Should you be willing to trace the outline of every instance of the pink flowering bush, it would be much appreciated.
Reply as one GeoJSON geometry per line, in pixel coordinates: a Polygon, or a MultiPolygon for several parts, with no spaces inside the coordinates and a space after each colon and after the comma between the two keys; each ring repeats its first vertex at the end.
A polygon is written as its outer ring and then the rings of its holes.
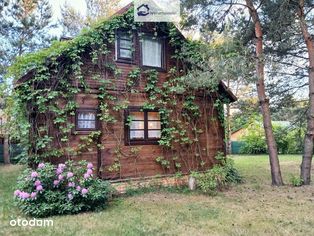
{"type": "Polygon", "coordinates": [[[14,197],[20,209],[25,213],[31,216],[38,217],[45,217],[53,215],[69,214],[73,214],[84,211],[89,211],[104,207],[109,197],[112,193],[112,190],[108,182],[95,178],[93,165],[84,161],[75,164],[70,161],[56,166],[49,163],[39,163],[37,170],[27,169],[25,170],[18,180],[17,190],[14,193],[14,197]]]}

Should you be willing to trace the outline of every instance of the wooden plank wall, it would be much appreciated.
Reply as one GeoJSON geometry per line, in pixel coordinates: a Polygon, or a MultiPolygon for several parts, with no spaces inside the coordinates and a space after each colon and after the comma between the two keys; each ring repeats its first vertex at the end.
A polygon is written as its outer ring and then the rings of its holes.
{"type": "MultiPolygon", "coordinates": [[[[125,145],[124,132],[124,113],[122,111],[114,113],[117,122],[109,126],[104,123],[101,125],[103,134],[100,141],[104,148],[98,151],[96,144],[87,151],[74,159],[79,160],[84,159],[93,162],[96,167],[98,163],[98,158],[99,153],[101,164],[100,168],[102,177],[108,179],[114,179],[134,177],[141,177],[152,176],[160,174],[172,174],[176,172],[174,165],[168,170],[163,169],[160,164],[155,161],[158,156],[171,157],[166,155],[161,146],[157,145],[151,145],[129,146],[125,145]],[[117,151],[123,154],[119,157],[120,161],[120,171],[109,171],[109,167],[115,164],[118,156],[117,151]],[[132,151],[135,147],[139,150],[137,155],[132,155],[132,151]]],[[[214,157],[218,151],[224,151],[224,145],[223,138],[224,132],[218,119],[211,119],[217,117],[217,111],[214,109],[214,114],[207,122],[209,133],[208,132],[209,139],[206,139],[205,132],[200,135],[201,153],[206,162],[204,168],[210,167],[215,161],[214,157]],[[206,147],[209,146],[208,155],[207,157],[206,147]]],[[[96,95],[86,94],[78,94],[77,101],[81,108],[93,108],[98,107],[98,102],[96,95]]],[[[137,94],[129,95],[130,106],[143,106],[146,100],[145,94],[137,94]]],[[[182,147],[178,146],[170,155],[181,155],[191,166],[194,160],[194,168],[199,167],[199,163],[195,163],[195,159],[193,159],[189,156],[179,153],[182,147]]],[[[88,135],[86,132],[77,132],[71,136],[71,146],[78,146],[81,137],[88,135]]],[[[201,111],[204,106],[213,106],[212,101],[209,100],[205,105],[200,97],[198,103],[201,111]]],[[[185,173],[188,169],[184,168],[181,171],[185,173]]],[[[124,99],[122,94],[119,98],[124,99]]]]}
{"type": "MultiPolygon", "coordinates": [[[[101,151],[95,144],[91,148],[79,156],[71,157],[75,160],[86,160],[91,162],[96,166],[100,164],[101,177],[108,179],[121,179],[133,177],[144,177],[162,174],[172,174],[177,172],[173,165],[169,170],[165,171],[160,164],[156,162],[156,157],[165,154],[161,146],[155,145],[129,146],[124,145],[124,123],[123,110],[119,113],[115,114],[118,122],[111,126],[104,124],[101,125],[102,136],[99,141],[104,147],[101,151]],[[119,158],[121,166],[119,171],[109,171],[109,167],[116,163],[118,146],[122,149],[118,151],[124,154],[119,158]],[[138,148],[138,155],[132,155],[132,151],[135,147],[138,148]]],[[[135,60],[133,64],[120,63],[116,62],[117,67],[121,70],[121,75],[117,78],[113,78],[112,74],[101,67],[92,63],[88,54],[84,57],[83,74],[87,83],[92,90],[88,93],[81,93],[76,96],[76,100],[80,108],[87,108],[98,109],[99,103],[97,98],[98,88],[101,84],[99,80],[92,79],[96,75],[100,75],[102,79],[108,79],[112,81],[114,85],[110,93],[119,94],[118,97],[121,101],[125,96],[129,96],[130,106],[142,106],[147,100],[145,94],[124,94],[120,92],[125,90],[127,75],[135,68],[140,66],[140,43],[137,38],[135,48],[135,60]]],[[[224,131],[218,119],[208,119],[207,124],[209,128],[208,138],[203,133],[200,138],[202,156],[206,156],[206,162],[204,168],[210,167],[215,161],[214,157],[218,151],[224,151],[224,131]],[[209,147],[208,156],[206,150],[207,145],[209,147]]],[[[166,47],[166,68],[167,70],[176,65],[176,61],[171,57],[175,50],[170,47],[167,40],[166,47]]],[[[71,146],[74,147],[80,143],[80,138],[89,134],[85,132],[73,132],[70,139],[71,146]]],[[[213,106],[213,101],[209,99],[205,102],[199,99],[198,103],[202,112],[204,106],[213,106]]],[[[160,82],[167,80],[168,75],[167,72],[159,72],[158,76],[160,82]]],[[[144,77],[140,82],[139,89],[142,90],[146,83],[144,77]]],[[[186,161],[195,161],[195,157],[185,155],[186,161]]],[[[112,46],[109,58],[114,59],[114,46],[112,46]]],[[[173,150],[172,155],[179,153],[181,148],[178,146],[176,150],[173,150]]],[[[213,117],[218,118],[217,112],[215,109],[213,117]]],[[[183,168],[181,172],[187,172],[188,170],[183,168]]],[[[191,163],[195,165],[199,165],[199,163],[191,163]]]]}

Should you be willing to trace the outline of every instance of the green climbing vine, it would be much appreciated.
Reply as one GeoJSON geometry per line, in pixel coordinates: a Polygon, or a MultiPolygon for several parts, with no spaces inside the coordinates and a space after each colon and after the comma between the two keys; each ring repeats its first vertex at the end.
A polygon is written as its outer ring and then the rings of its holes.
{"type": "MultiPolygon", "coordinates": [[[[189,80],[192,75],[187,76],[195,67],[200,68],[200,62],[204,61],[199,48],[205,46],[198,42],[191,42],[183,38],[174,25],[165,23],[154,23],[154,35],[158,36],[160,32],[169,36],[169,42],[176,52],[171,58],[177,62],[169,71],[167,79],[160,81],[159,73],[155,70],[143,70],[135,66],[123,81],[124,85],[120,87],[122,72],[115,63],[111,54],[115,40],[116,30],[125,29],[130,33],[137,32],[139,39],[145,34],[141,31],[142,23],[133,22],[133,9],[130,9],[126,14],[115,16],[108,21],[102,22],[70,41],[53,43],[50,48],[18,58],[16,62],[10,69],[10,76],[14,77],[16,81],[27,73],[25,81],[17,85],[15,91],[15,104],[23,118],[18,120],[16,126],[23,127],[20,138],[28,149],[29,163],[34,164],[51,158],[64,157],[71,159],[75,156],[81,155],[91,150],[95,147],[99,150],[105,149],[102,140],[113,139],[115,144],[113,163],[109,166],[101,166],[99,171],[108,171],[120,176],[123,160],[132,158],[135,168],[141,151],[141,147],[134,147],[124,148],[124,115],[124,111],[130,104],[130,96],[144,96],[146,101],[142,109],[152,110],[158,108],[160,113],[162,129],[159,144],[163,150],[163,156],[156,156],[156,162],[160,164],[166,173],[174,170],[179,173],[183,171],[198,170],[211,164],[212,159],[209,154],[209,147],[203,144],[209,142],[209,125],[217,107],[221,118],[222,112],[221,103],[217,103],[203,107],[201,104],[210,104],[210,100],[219,99],[217,91],[218,82],[196,88],[192,88],[189,80]],[[97,115],[100,125],[98,130],[80,138],[79,142],[74,147],[71,137],[78,132],[74,131],[75,112],[79,105],[76,98],[80,94],[96,94],[98,105],[97,115]],[[97,84],[97,88],[91,86],[92,81],[97,84]],[[84,66],[90,62],[89,67],[84,66]],[[91,75],[89,81],[87,75],[91,75]]],[[[127,117],[127,123],[131,123],[131,117],[127,117]]]]}

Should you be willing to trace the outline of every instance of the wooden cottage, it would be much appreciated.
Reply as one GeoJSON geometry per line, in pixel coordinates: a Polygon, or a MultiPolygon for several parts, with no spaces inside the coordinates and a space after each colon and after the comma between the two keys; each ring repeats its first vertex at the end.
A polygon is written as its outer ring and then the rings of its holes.
{"type": "Polygon", "coordinates": [[[218,152],[224,152],[223,103],[237,100],[221,81],[214,90],[188,88],[179,78],[185,75],[190,67],[182,56],[178,56],[182,49],[182,44],[187,41],[173,25],[165,23],[137,23],[133,21],[133,10],[131,4],[107,21],[99,24],[76,38],[58,43],[41,53],[42,60],[27,67],[28,72],[18,80],[16,89],[20,99],[26,107],[27,118],[31,128],[29,135],[30,145],[29,155],[35,163],[41,160],[60,162],[67,159],[76,160],[86,160],[92,162],[97,169],[99,176],[106,179],[122,179],[174,174],[179,172],[183,174],[193,170],[203,170],[211,167],[215,162],[215,157],[218,152]]]}

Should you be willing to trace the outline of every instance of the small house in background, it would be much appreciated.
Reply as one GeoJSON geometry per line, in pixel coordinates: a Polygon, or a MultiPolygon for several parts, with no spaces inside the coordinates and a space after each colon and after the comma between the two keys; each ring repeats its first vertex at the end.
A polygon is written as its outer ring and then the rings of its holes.
{"type": "Polygon", "coordinates": [[[244,144],[243,140],[242,142],[241,140],[243,136],[247,133],[247,129],[245,128],[241,128],[231,133],[230,139],[231,143],[231,154],[240,154],[241,152],[241,148],[244,144]]]}
{"type": "Polygon", "coordinates": [[[186,40],[179,30],[169,23],[134,23],[133,18],[133,5],[128,5],[110,19],[78,37],[61,43],[57,55],[46,54],[43,65],[32,68],[16,82],[16,89],[28,109],[27,117],[30,121],[30,156],[34,161],[43,160],[58,163],[69,159],[74,161],[85,160],[92,162],[97,169],[98,175],[105,179],[121,179],[146,177],[179,173],[186,174],[193,170],[206,170],[216,163],[215,155],[220,152],[224,153],[223,102],[232,102],[237,100],[221,81],[214,92],[206,89],[188,89],[176,77],[185,75],[190,64],[176,54],[182,50],[182,46],[186,40]],[[30,91],[35,92],[36,96],[31,97],[30,91]]]}
{"type": "Polygon", "coordinates": [[[231,137],[231,141],[240,141],[244,134],[245,135],[247,133],[247,129],[245,128],[241,128],[237,130],[233,132],[232,131],[231,137]]]}
{"type": "MultiPolygon", "coordinates": [[[[246,142],[244,141],[244,137],[249,134],[249,132],[255,131],[259,132],[262,138],[266,138],[264,136],[264,131],[262,122],[257,121],[253,121],[253,122],[248,124],[244,127],[232,132],[230,140],[231,140],[231,154],[240,154],[242,153],[241,148],[245,147],[246,142]],[[254,125],[257,126],[259,131],[256,128],[250,127],[254,125]]],[[[272,121],[273,128],[274,127],[289,128],[292,124],[288,121],[272,121]]],[[[266,142],[265,144],[265,151],[266,149],[266,142]]]]}

